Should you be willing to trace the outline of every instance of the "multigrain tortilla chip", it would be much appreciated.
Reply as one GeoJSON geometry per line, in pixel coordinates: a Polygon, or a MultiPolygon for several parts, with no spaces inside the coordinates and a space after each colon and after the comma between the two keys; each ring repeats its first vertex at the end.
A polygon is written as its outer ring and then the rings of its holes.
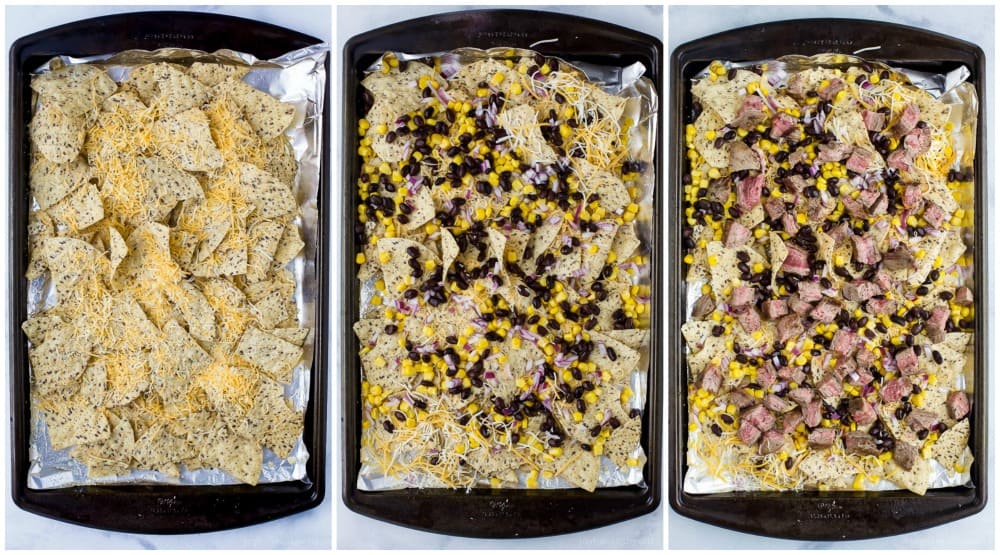
{"type": "Polygon", "coordinates": [[[723,120],[713,109],[705,109],[694,122],[696,132],[694,140],[697,149],[711,167],[718,168],[724,168],[729,165],[730,157],[730,147],[727,143],[716,147],[713,139],[708,139],[706,133],[710,130],[713,134],[726,126],[723,120]]]}
{"type": "Polygon", "coordinates": [[[58,223],[64,224],[74,230],[80,230],[85,229],[97,223],[103,219],[105,214],[102,202],[96,186],[89,183],[70,195],[48,210],[49,215],[58,223]]]}
{"type": "Polygon", "coordinates": [[[42,157],[32,166],[30,173],[30,184],[31,192],[38,204],[40,209],[45,210],[54,205],[75,191],[83,187],[88,183],[91,176],[91,170],[84,160],[80,158],[65,164],[56,164],[42,157]]]}
{"type": "Polygon", "coordinates": [[[76,327],[79,322],[63,323],[45,334],[44,341],[29,352],[29,359],[32,372],[32,383],[40,395],[50,394],[76,380],[84,371],[90,357],[91,338],[76,327]]]}
{"type": "Polygon", "coordinates": [[[157,120],[152,129],[152,142],[157,152],[163,157],[186,171],[206,171],[221,167],[223,163],[222,154],[213,141],[210,130],[208,117],[200,108],[192,108],[157,120]]]}
{"type": "Polygon", "coordinates": [[[284,267],[296,257],[302,250],[305,245],[300,236],[298,227],[291,223],[287,223],[285,227],[274,254],[272,266],[272,271],[276,271],[284,267]]]}
{"type": "Polygon", "coordinates": [[[284,340],[255,328],[249,327],[234,352],[263,370],[268,375],[280,382],[288,384],[291,380],[291,371],[298,362],[302,355],[302,348],[284,340]]]}
{"type": "Polygon", "coordinates": [[[83,145],[86,134],[85,129],[86,121],[83,116],[66,114],[56,102],[42,99],[29,125],[29,134],[34,145],[42,156],[53,163],[61,164],[70,163],[78,156],[83,145]]]}
{"type": "Polygon", "coordinates": [[[45,409],[49,439],[53,449],[59,450],[75,445],[94,443],[108,438],[112,434],[104,408],[96,408],[78,400],[62,403],[50,403],[45,409]]]}
{"type": "Polygon", "coordinates": [[[274,263],[274,257],[286,227],[277,221],[260,221],[249,229],[251,245],[248,249],[247,264],[247,280],[252,283],[266,279],[274,263]]]}
{"type": "Polygon", "coordinates": [[[256,208],[257,215],[262,218],[272,218],[296,212],[298,205],[288,186],[267,172],[251,164],[242,164],[240,175],[240,183],[247,198],[256,208]]]}
{"type": "Polygon", "coordinates": [[[294,105],[282,102],[266,92],[257,89],[242,81],[232,76],[216,85],[216,90],[229,95],[243,111],[247,120],[262,139],[269,140],[283,133],[293,121],[295,114],[295,109],[294,105]]]}
{"type": "Polygon", "coordinates": [[[198,81],[185,73],[183,69],[168,63],[155,63],[138,67],[131,71],[129,80],[144,103],[150,106],[156,106],[167,116],[178,114],[198,108],[207,102],[210,96],[210,92],[208,88],[198,81]]]}
{"type": "Polygon", "coordinates": [[[116,90],[116,85],[106,72],[97,67],[89,65],[69,65],[32,77],[31,88],[45,100],[57,103],[65,114],[75,116],[86,116],[116,90]]]}
{"type": "Polygon", "coordinates": [[[214,86],[222,82],[231,77],[235,79],[241,79],[248,73],[250,68],[246,66],[215,63],[194,62],[188,69],[188,75],[199,81],[203,85],[210,87],[214,86]]]}

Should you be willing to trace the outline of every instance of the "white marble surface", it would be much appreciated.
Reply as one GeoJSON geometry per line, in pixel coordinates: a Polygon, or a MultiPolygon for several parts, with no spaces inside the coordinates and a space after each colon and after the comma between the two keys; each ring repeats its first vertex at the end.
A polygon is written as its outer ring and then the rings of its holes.
{"type": "MultiPolygon", "coordinates": [[[[737,6],[715,7],[673,6],[668,11],[670,52],[682,43],[725,30],[774,20],[823,17],[843,17],[893,22],[927,29],[956,37],[979,45],[987,55],[987,75],[994,76],[994,15],[992,6],[977,7],[829,6],[737,6]]],[[[670,511],[668,533],[670,549],[862,549],[990,549],[994,548],[995,516],[994,488],[991,482],[990,501],[985,510],[969,518],[928,530],[884,539],[835,543],[777,540],[729,531],[688,519],[670,511]]],[[[987,87],[989,97],[983,104],[989,107],[987,132],[988,140],[994,140],[995,119],[992,113],[995,79],[987,87]]],[[[995,422],[995,390],[990,390],[991,422],[995,422]]],[[[996,210],[996,195],[988,185],[991,197],[987,204],[996,210]]],[[[989,149],[988,167],[995,172],[993,149],[989,149]]],[[[991,444],[987,466],[994,469],[993,446],[991,444]]],[[[990,274],[995,275],[995,256],[991,256],[993,262],[990,274]]],[[[989,302],[992,307],[997,297],[993,293],[989,302]]],[[[986,286],[985,290],[993,291],[994,287],[986,286]]]]}
{"type": "MultiPolygon", "coordinates": [[[[602,529],[548,538],[513,540],[480,540],[447,536],[416,531],[388,524],[361,516],[347,509],[338,495],[337,522],[337,546],[341,549],[405,548],[410,549],[519,549],[630,548],[657,549],[663,547],[663,505],[651,514],[602,529]]],[[[396,6],[390,7],[342,6],[337,9],[337,43],[339,52],[347,40],[356,34],[396,22],[431,14],[472,8],[509,7],[515,6],[396,6]]],[[[662,7],[610,6],[545,6],[527,5],[519,7],[567,13],[601,20],[631,28],[658,37],[663,37],[662,7]]],[[[338,96],[343,92],[337,88],[333,96],[338,96]]]]}
{"type": "MultiPolygon", "coordinates": [[[[260,525],[240,529],[207,534],[166,536],[117,533],[98,530],[62,523],[25,512],[14,505],[9,494],[5,495],[6,549],[326,549],[331,548],[332,492],[328,489],[324,503],[316,509],[260,525]]],[[[27,34],[69,22],[112,13],[155,10],[190,10],[231,15],[268,22],[309,34],[331,43],[331,8],[324,6],[298,7],[294,10],[278,6],[210,6],[190,7],[172,6],[60,6],[50,8],[30,6],[7,7],[5,21],[7,39],[5,54],[16,39],[27,34]]],[[[332,458],[328,450],[327,484],[331,478],[332,458]]],[[[1,213],[7,214],[7,197],[3,196],[1,213]]],[[[6,287],[2,287],[3,307],[8,303],[6,287]]],[[[8,482],[6,469],[3,473],[3,482],[8,482]]],[[[7,55],[3,56],[6,76],[7,55]]]]}

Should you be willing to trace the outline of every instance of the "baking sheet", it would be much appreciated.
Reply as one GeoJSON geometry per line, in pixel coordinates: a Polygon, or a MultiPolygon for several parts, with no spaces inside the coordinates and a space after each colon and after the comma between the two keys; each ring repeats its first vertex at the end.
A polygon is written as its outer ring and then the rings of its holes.
{"type": "MultiPolygon", "coordinates": [[[[774,59],[734,62],[720,60],[726,70],[765,66],[764,75],[772,87],[779,87],[791,73],[817,67],[846,69],[852,66],[864,65],[876,69],[886,69],[906,76],[914,86],[921,88],[943,103],[952,105],[951,122],[955,125],[952,134],[956,164],[953,170],[971,172],[975,154],[979,107],[979,101],[974,85],[967,81],[972,74],[964,64],[945,74],[937,74],[884,64],[856,56],[830,53],[811,56],[791,55],[774,59]]],[[[728,479],[713,474],[696,450],[702,431],[688,429],[686,448],[688,470],[684,476],[683,489],[686,493],[703,494],[743,491],[758,491],[762,489],[759,484],[732,477],[728,479]]],[[[933,458],[930,462],[932,473],[929,489],[963,486],[972,487],[971,464],[966,465],[964,471],[951,474],[933,458]]],[[[973,380],[975,343],[975,336],[966,349],[966,364],[963,375],[958,376],[956,387],[972,393],[976,385],[973,380]]],[[[685,281],[684,321],[690,321],[694,302],[700,297],[703,281],[685,281]]],[[[964,208],[971,213],[975,204],[974,189],[975,178],[970,172],[961,193],[964,208]]],[[[888,480],[880,479],[876,483],[865,482],[865,491],[896,491],[903,489],[888,480]]],[[[976,291],[973,280],[975,259],[969,265],[959,267],[960,277],[965,285],[976,291]]],[[[962,228],[961,235],[967,245],[974,244],[975,229],[971,225],[962,228]]],[[[710,72],[707,66],[694,75],[692,81],[706,78],[710,72]]],[[[971,450],[967,447],[963,456],[967,461],[972,460],[971,450]]],[[[872,52],[877,56],[878,46],[854,53],[872,52]]],[[[685,357],[690,354],[689,349],[685,346],[685,357]]],[[[967,249],[967,254],[971,256],[972,249],[967,249]]],[[[973,464],[984,464],[983,460],[973,464]]]]}
{"type": "MultiPolygon", "coordinates": [[[[616,66],[571,62],[558,58],[559,62],[583,71],[592,82],[600,83],[606,92],[628,98],[623,116],[635,122],[631,128],[629,137],[630,159],[645,161],[649,167],[636,181],[639,191],[636,201],[641,210],[636,220],[636,233],[644,245],[651,250],[656,243],[653,236],[652,214],[656,171],[654,166],[656,143],[658,97],[654,83],[644,76],[649,70],[640,61],[627,66],[616,66]]],[[[390,52],[400,61],[429,61],[429,65],[434,66],[433,57],[439,60],[441,73],[446,79],[456,73],[462,65],[489,58],[531,57],[537,54],[534,50],[498,47],[486,50],[471,48],[461,48],[446,52],[426,52],[422,53],[390,52]]],[[[362,464],[357,479],[357,488],[366,491],[392,490],[427,486],[427,476],[411,475],[404,478],[384,475],[378,468],[366,462],[362,447],[362,464]]],[[[597,488],[644,484],[643,471],[647,459],[640,444],[632,454],[643,464],[620,469],[606,457],[601,457],[601,468],[597,488]]],[[[648,370],[650,359],[648,342],[641,353],[640,368],[632,373],[630,387],[635,392],[629,407],[644,410],[647,397],[648,370]]],[[[361,284],[359,311],[355,316],[361,319],[375,292],[375,277],[361,284]]],[[[577,487],[561,477],[548,478],[539,475],[537,479],[538,489],[567,489],[577,487]]],[[[639,268],[637,284],[651,286],[651,263],[639,268]]],[[[527,489],[527,472],[518,472],[518,484],[512,488],[527,489]]],[[[383,61],[382,56],[364,71],[368,73],[381,70],[383,61]]],[[[478,486],[489,487],[489,480],[480,480],[478,486]]]]}
{"type": "MultiPolygon", "coordinates": [[[[299,326],[315,330],[317,286],[315,264],[320,221],[317,206],[322,150],[322,120],[326,76],[325,63],[329,47],[322,43],[290,52],[269,60],[259,60],[251,54],[227,50],[210,53],[189,49],[169,48],[152,51],[134,50],[82,58],[63,56],[56,58],[64,65],[91,64],[103,67],[116,82],[126,79],[134,66],[165,61],[186,65],[194,62],[221,63],[250,66],[243,80],[254,87],[295,106],[295,117],[286,132],[295,153],[298,169],[293,191],[300,207],[300,217],[294,221],[299,225],[305,247],[289,266],[297,282],[295,296],[299,326]]],[[[87,466],[71,457],[72,447],[61,450],[52,450],[43,415],[32,401],[31,413],[30,464],[27,482],[30,489],[48,489],[82,485],[138,484],[216,485],[241,483],[220,470],[208,469],[190,471],[182,466],[179,479],[156,471],[135,469],[127,475],[95,479],[86,477],[87,466]]],[[[288,458],[284,460],[265,448],[260,483],[284,482],[305,479],[309,454],[301,436],[288,458]]],[[[294,369],[292,383],[285,387],[285,393],[297,411],[304,411],[309,401],[310,375],[313,358],[314,334],[310,332],[303,346],[303,359],[294,369]]],[[[55,304],[54,290],[46,276],[29,282],[27,311],[29,316],[55,304]]],[[[47,73],[53,64],[50,60],[31,74],[47,73]]]]}

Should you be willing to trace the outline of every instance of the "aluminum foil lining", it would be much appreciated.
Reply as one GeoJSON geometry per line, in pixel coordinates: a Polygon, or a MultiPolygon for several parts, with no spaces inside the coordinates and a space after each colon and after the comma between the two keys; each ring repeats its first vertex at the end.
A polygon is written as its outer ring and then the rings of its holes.
{"type": "MultiPolygon", "coordinates": [[[[890,70],[906,76],[912,84],[926,91],[941,102],[952,106],[951,119],[954,129],[952,134],[957,163],[954,169],[971,173],[974,160],[979,100],[974,86],[967,81],[971,74],[967,67],[961,66],[946,74],[934,74],[901,67],[896,67],[855,56],[839,54],[822,54],[810,57],[798,55],[785,56],[777,59],[739,62],[722,62],[727,69],[745,68],[767,64],[767,77],[772,86],[782,83],[792,73],[816,67],[845,69],[864,64],[873,68],[890,70]]],[[[696,494],[718,493],[747,490],[748,484],[739,484],[713,476],[694,448],[701,430],[688,431],[687,472],[684,479],[684,492],[696,494]]],[[[931,464],[933,476],[928,487],[932,489],[960,486],[972,486],[970,469],[952,474],[936,461],[932,459],[931,464]]],[[[956,386],[970,392],[974,391],[974,338],[967,348],[964,373],[958,377],[956,386]]],[[[705,281],[685,282],[686,288],[685,321],[690,320],[693,306],[705,281]]],[[[880,479],[877,483],[865,483],[867,491],[891,491],[901,489],[889,480],[880,479]]],[[[973,180],[969,180],[961,198],[969,198],[969,204],[962,207],[971,212],[975,206],[973,180]]],[[[961,273],[966,285],[975,290],[973,280],[973,265],[962,268],[961,273]]],[[[960,232],[970,251],[974,241],[974,229],[967,227],[960,232]]],[[[710,71],[707,66],[692,79],[705,79],[710,71]]],[[[854,53],[876,51],[881,47],[872,47],[854,53]]],[[[971,461],[971,453],[967,447],[964,457],[971,461]]]]}
{"type": "MultiPolygon", "coordinates": [[[[636,232],[642,243],[652,250],[656,242],[653,235],[652,218],[656,171],[653,163],[657,140],[658,96],[655,83],[645,76],[648,70],[640,61],[627,66],[599,65],[559,59],[560,64],[566,64],[583,72],[590,81],[601,85],[604,91],[628,99],[623,115],[635,122],[630,131],[629,144],[631,159],[648,162],[648,169],[634,181],[639,190],[636,202],[641,207],[636,221],[636,232]]],[[[461,66],[488,58],[533,57],[537,52],[527,49],[499,47],[490,49],[461,48],[445,52],[413,53],[393,52],[397,59],[404,61],[439,59],[442,76],[447,78],[457,72],[461,66]]],[[[601,467],[597,487],[616,487],[629,485],[644,484],[643,469],[646,459],[644,451],[638,444],[632,456],[644,464],[621,469],[606,457],[601,457],[601,467]]],[[[420,476],[411,476],[404,479],[382,474],[380,469],[363,463],[357,481],[358,488],[367,491],[389,490],[420,487],[420,476]]],[[[639,369],[632,373],[630,387],[635,393],[628,407],[645,410],[650,355],[648,343],[641,353],[639,369]]],[[[539,475],[537,479],[538,489],[569,489],[577,487],[559,476],[549,479],[539,475]]],[[[361,284],[360,311],[356,316],[361,317],[375,292],[375,278],[361,284]]],[[[639,284],[651,285],[651,265],[659,263],[654,250],[650,263],[637,276],[639,284]]],[[[518,485],[504,486],[516,489],[527,489],[527,472],[518,472],[518,485]]],[[[366,73],[381,71],[382,57],[366,69],[366,73]]],[[[489,488],[489,480],[481,480],[478,485],[489,488]]],[[[559,39],[534,43],[554,42],[559,39]]],[[[651,290],[651,296],[659,293],[651,290]]]]}
{"type": "MultiPolygon", "coordinates": [[[[227,50],[210,53],[190,49],[169,48],[153,51],[133,50],[82,58],[58,56],[31,73],[40,74],[51,71],[54,60],[66,65],[90,64],[102,67],[117,82],[125,81],[133,68],[150,63],[167,61],[184,65],[199,62],[249,66],[249,71],[243,80],[254,87],[296,107],[295,117],[286,134],[291,142],[299,168],[293,192],[299,204],[301,215],[297,220],[305,245],[302,252],[289,266],[297,282],[295,298],[300,326],[315,329],[317,284],[315,264],[320,225],[317,201],[321,170],[323,105],[325,101],[326,75],[325,62],[330,47],[325,44],[319,44],[286,53],[272,60],[260,60],[250,54],[227,50]]],[[[156,471],[136,470],[127,475],[95,479],[87,477],[87,467],[71,455],[72,447],[55,451],[50,444],[44,417],[32,401],[28,488],[48,489],[82,485],[168,484],[175,485],[216,485],[241,483],[220,470],[206,469],[190,471],[182,466],[179,479],[156,471]]],[[[286,461],[265,448],[260,483],[308,480],[305,469],[309,454],[301,437],[286,461]]],[[[309,401],[310,375],[314,353],[314,334],[310,332],[304,344],[303,360],[294,370],[292,383],[285,387],[285,394],[298,411],[304,411],[309,401]]],[[[27,312],[30,316],[55,304],[55,291],[44,276],[29,283],[27,312]]]]}

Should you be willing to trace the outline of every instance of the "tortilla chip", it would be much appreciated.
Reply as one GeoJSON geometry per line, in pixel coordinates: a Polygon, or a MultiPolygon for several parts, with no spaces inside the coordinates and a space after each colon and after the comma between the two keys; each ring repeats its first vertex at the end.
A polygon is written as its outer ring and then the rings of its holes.
{"type": "Polygon", "coordinates": [[[66,114],[57,103],[43,99],[29,124],[29,134],[33,143],[43,157],[56,164],[63,164],[72,162],[79,154],[86,136],[85,129],[86,121],[83,116],[66,114]]]}
{"type": "Polygon", "coordinates": [[[291,124],[295,116],[295,106],[281,101],[266,92],[261,91],[234,77],[230,77],[214,87],[216,92],[227,94],[242,109],[247,120],[262,139],[269,140],[283,133],[291,124]]]}
{"type": "Polygon", "coordinates": [[[589,492],[593,492],[596,488],[600,472],[600,459],[589,451],[585,451],[576,444],[572,444],[565,452],[563,459],[571,461],[557,471],[556,475],[589,492]]]}
{"type": "Polygon", "coordinates": [[[142,102],[137,93],[131,90],[122,90],[122,91],[111,95],[104,100],[101,107],[102,111],[112,113],[121,110],[129,113],[147,109],[147,106],[142,102]]]}
{"type": "Polygon", "coordinates": [[[82,158],[78,158],[68,163],[62,164],[56,164],[44,158],[39,158],[30,170],[30,182],[31,192],[38,204],[40,209],[46,210],[68,196],[86,185],[91,177],[91,169],[82,158]]]}
{"type": "Polygon", "coordinates": [[[290,383],[292,376],[292,371],[301,358],[303,353],[302,348],[270,334],[253,327],[248,327],[234,352],[261,369],[270,377],[282,383],[290,383]]]}
{"type": "Polygon", "coordinates": [[[134,431],[129,420],[117,417],[110,411],[106,413],[110,428],[110,435],[106,440],[77,447],[73,452],[73,456],[88,466],[88,476],[93,478],[127,474],[131,464],[135,441],[134,431]]]}
{"type": "Polygon", "coordinates": [[[246,275],[248,282],[255,282],[264,280],[270,272],[279,243],[285,232],[285,226],[279,222],[271,221],[262,221],[252,226],[250,230],[250,247],[248,248],[247,267],[246,275]]]}
{"type": "Polygon", "coordinates": [[[62,323],[47,333],[42,343],[29,351],[29,360],[32,372],[32,382],[38,394],[43,396],[54,393],[59,389],[76,380],[85,370],[90,357],[91,340],[89,335],[78,329],[75,323],[62,323]]]}
{"type": "Polygon", "coordinates": [[[111,434],[109,422],[103,409],[93,407],[80,401],[72,401],[64,403],[51,403],[44,410],[49,440],[53,449],[59,450],[72,446],[98,442],[109,438],[111,434]]]}
{"type": "Polygon", "coordinates": [[[272,267],[272,271],[275,271],[286,266],[290,262],[301,252],[305,244],[300,237],[298,228],[295,224],[289,223],[285,227],[282,235],[274,254],[272,267]]]}
{"type": "Polygon", "coordinates": [[[31,87],[44,101],[52,102],[60,107],[65,114],[73,116],[86,116],[118,88],[116,84],[105,71],[93,65],[75,64],[61,67],[32,77],[31,87]]]}
{"type": "Polygon", "coordinates": [[[748,70],[738,69],[733,80],[721,80],[713,82],[707,79],[701,79],[692,86],[692,94],[699,99],[705,107],[703,114],[711,109],[720,117],[724,124],[731,122],[735,119],[747,86],[750,82],[761,82],[760,76],[748,70]]]}
{"type": "Polygon", "coordinates": [[[184,73],[183,69],[171,64],[161,62],[137,67],[130,72],[128,83],[132,84],[143,102],[150,106],[158,106],[161,112],[167,117],[197,109],[209,100],[210,92],[206,86],[184,73]]]}
{"type": "Polygon", "coordinates": [[[264,148],[265,165],[263,169],[267,171],[285,184],[291,189],[294,190],[296,176],[298,172],[298,163],[295,157],[295,152],[289,139],[286,135],[280,135],[265,143],[264,148]]]}
{"type": "Polygon", "coordinates": [[[85,229],[104,219],[105,214],[102,202],[96,186],[88,183],[49,209],[49,214],[57,221],[65,224],[75,231],[85,229]]]}
{"type": "Polygon", "coordinates": [[[511,109],[506,109],[499,114],[498,121],[500,127],[504,128],[512,138],[511,144],[522,147],[526,153],[527,160],[531,163],[554,163],[557,159],[556,153],[543,137],[537,123],[537,113],[535,109],[525,104],[511,109]]]}
{"type": "Polygon", "coordinates": [[[932,476],[931,468],[929,461],[918,455],[914,460],[912,468],[908,471],[897,465],[894,460],[890,460],[885,463],[886,471],[886,477],[896,485],[909,490],[919,495],[924,495],[929,487],[932,476]]]}
{"type": "Polygon", "coordinates": [[[298,211],[298,205],[289,188],[279,180],[265,171],[251,164],[242,164],[240,175],[240,183],[247,198],[256,208],[257,215],[262,218],[273,218],[298,211]]]}
{"type": "Polygon", "coordinates": [[[961,461],[968,444],[970,436],[970,425],[968,419],[964,419],[943,433],[931,448],[931,457],[943,466],[950,475],[956,471],[956,467],[961,461]]]}
{"type": "Polygon", "coordinates": [[[266,379],[262,379],[255,404],[248,414],[245,429],[251,437],[283,459],[288,457],[302,435],[303,413],[293,410],[284,396],[284,389],[279,383],[266,379]]]}
{"type": "Polygon", "coordinates": [[[216,63],[194,62],[188,69],[188,75],[199,81],[203,85],[210,87],[214,86],[224,81],[229,78],[241,79],[249,72],[250,68],[243,65],[235,65],[216,63]]]}
{"type": "Polygon", "coordinates": [[[603,445],[604,454],[620,469],[628,469],[628,460],[633,457],[640,445],[641,429],[641,424],[642,420],[639,418],[630,418],[623,421],[622,426],[612,432],[603,445]]]}
{"type": "Polygon", "coordinates": [[[696,131],[694,138],[695,147],[708,164],[712,167],[719,169],[728,168],[730,161],[730,147],[728,142],[716,149],[714,139],[709,140],[705,133],[710,130],[716,132],[722,129],[726,124],[714,109],[704,109],[694,123],[696,131]]]}
{"type": "Polygon", "coordinates": [[[185,170],[192,171],[205,171],[222,167],[223,157],[212,138],[207,115],[199,108],[195,107],[159,119],[152,125],[152,144],[157,153],[165,159],[185,170]]]}

